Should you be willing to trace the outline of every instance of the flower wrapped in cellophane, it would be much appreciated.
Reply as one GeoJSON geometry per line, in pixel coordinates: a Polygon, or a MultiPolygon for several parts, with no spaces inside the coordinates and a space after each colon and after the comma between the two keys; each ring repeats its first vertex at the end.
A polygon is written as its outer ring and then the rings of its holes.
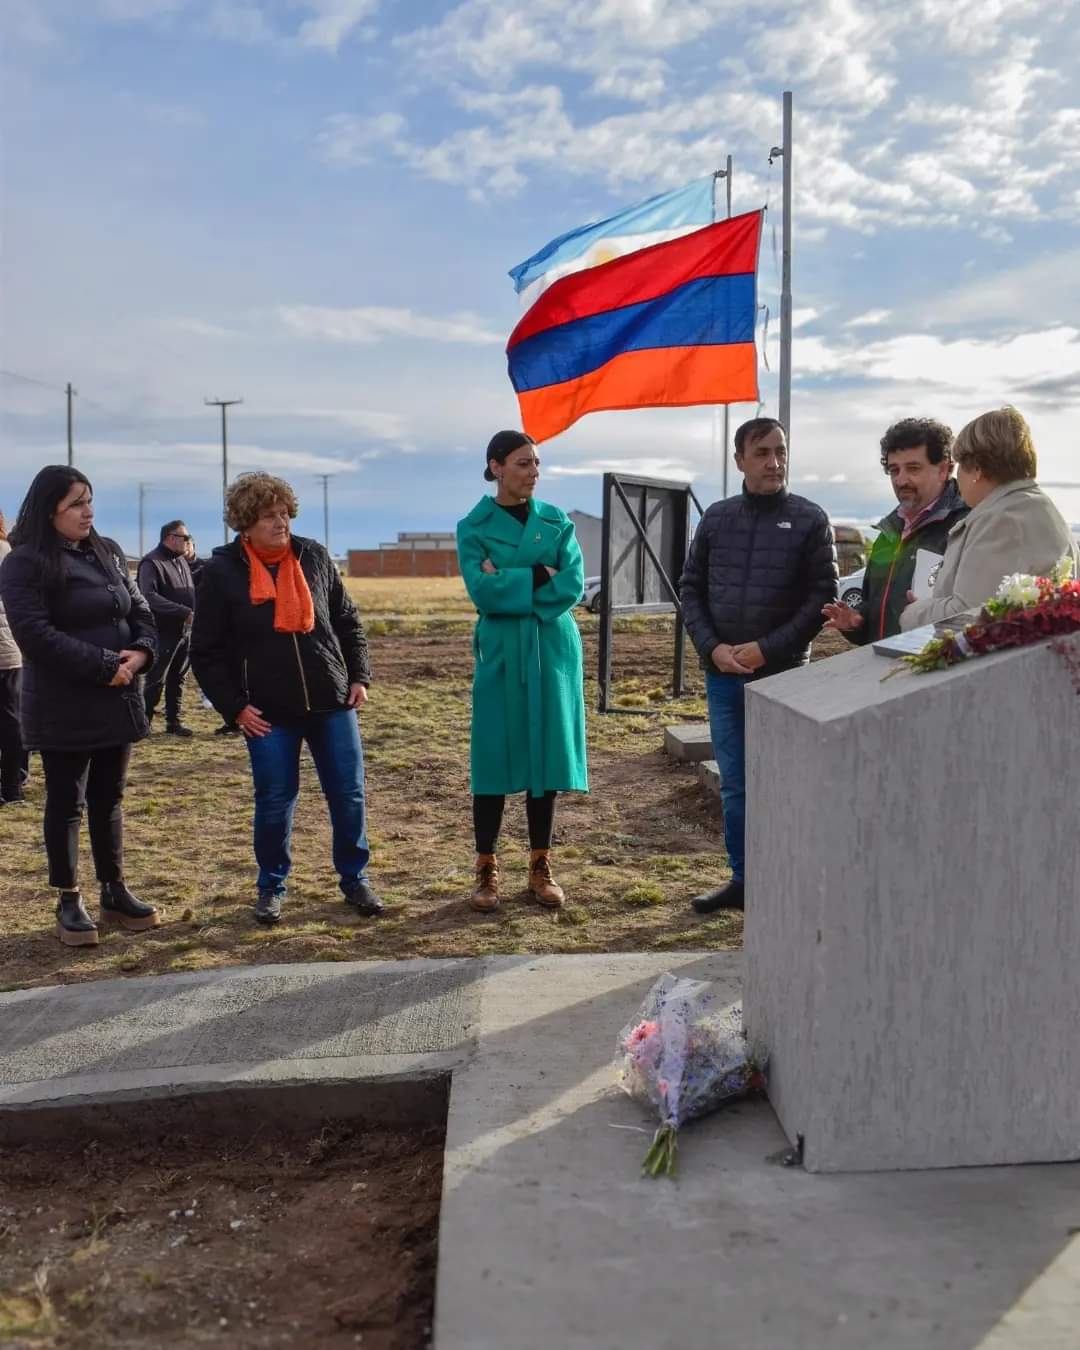
{"type": "Polygon", "coordinates": [[[649,1176],[674,1175],[677,1152],[677,1133],[682,1124],[765,1087],[763,1075],[750,1050],[742,1026],[741,1005],[722,1003],[713,984],[665,974],[652,986],[637,1018],[621,1031],[618,1042],[616,1062],[620,1087],[636,1100],[656,1111],[661,1122],[643,1162],[643,1169],[649,1176]]]}

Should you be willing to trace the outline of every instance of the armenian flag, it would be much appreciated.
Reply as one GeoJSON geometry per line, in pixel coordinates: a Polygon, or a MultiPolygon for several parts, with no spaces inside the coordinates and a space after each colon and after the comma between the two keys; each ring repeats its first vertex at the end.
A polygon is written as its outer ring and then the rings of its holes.
{"type": "Polygon", "coordinates": [[[590,411],[759,401],[755,339],[756,273],[763,212],[755,210],[559,279],[544,291],[515,327],[507,347],[509,373],[518,397],[524,430],[539,443],[560,433],[590,411]]]}

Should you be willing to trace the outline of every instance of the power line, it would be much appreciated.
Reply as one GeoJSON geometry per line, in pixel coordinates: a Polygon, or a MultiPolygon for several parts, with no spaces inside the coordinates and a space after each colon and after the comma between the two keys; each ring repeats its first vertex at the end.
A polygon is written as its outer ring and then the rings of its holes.
{"type": "Polygon", "coordinates": [[[0,375],[15,380],[47,389],[53,392],[64,392],[63,388],[32,377],[27,376],[18,372],[11,371],[4,369],[0,369],[0,375]]]}

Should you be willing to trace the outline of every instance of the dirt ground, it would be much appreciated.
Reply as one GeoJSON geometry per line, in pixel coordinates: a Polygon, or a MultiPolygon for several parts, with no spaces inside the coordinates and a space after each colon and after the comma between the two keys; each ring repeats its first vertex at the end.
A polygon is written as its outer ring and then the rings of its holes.
{"type": "MultiPolygon", "coordinates": [[[[689,695],[671,700],[671,635],[637,619],[615,639],[615,702],[624,712],[603,716],[596,713],[596,620],[581,614],[585,648],[591,793],[559,800],[552,865],[569,898],[562,912],[542,911],[525,899],[527,842],[522,801],[509,802],[500,847],[504,900],[494,915],[477,915],[466,906],[473,859],[468,781],[469,689],[472,661],[467,625],[432,622],[428,632],[390,631],[370,638],[375,680],[363,720],[373,881],[389,910],[382,920],[359,919],[342,904],[330,860],[329,826],[313,769],[306,756],[294,832],[294,867],[281,925],[265,930],[252,922],[251,786],[245,746],[239,738],[213,736],[218,719],[188,694],[193,741],[156,734],[135,749],[126,805],[127,878],[135,892],[163,909],[163,925],[139,936],[104,930],[98,948],[64,949],[56,939],[41,842],[42,783],[36,771],[26,806],[0,809],[0,989],[264,962],[731,947],[741,940],[741,917],[726,912],[703,921],[688,908],[691,895],[728,877],[719,805],[698,786],[694,772],[669,760],[662,750],[663,725],[675,720],[704,720],[703,678],[691,651],[687,664],[689,695]]],[[[402,593],[401,584],[353,583],[365,613],[409,613],[414,621],[461,608],[461,582],[453,579],[421,597],[402,593]]],[[[82,876],[92,911],[97,898],[84,830],[82,876]]],[[[821,648],[826,655],[842,640],[830,639],[821,648]]]]}
{"type": "Polygon", "coordinates": [[[442,1131],[406,1132],[330,1125],[314,1135],[284,1136],[262,1133],[243,1144],[175,1137],[122,1149],[79,1143],[60,1161],[55,1148],[5,1150],[0,1156],[0,1343],[18,1347],[93,1347],[97,1350],[173,1346],[228,1347],[233,1350],[304,1346],[416,1350],[430,1345],[443,1151],[442,1131]]]}

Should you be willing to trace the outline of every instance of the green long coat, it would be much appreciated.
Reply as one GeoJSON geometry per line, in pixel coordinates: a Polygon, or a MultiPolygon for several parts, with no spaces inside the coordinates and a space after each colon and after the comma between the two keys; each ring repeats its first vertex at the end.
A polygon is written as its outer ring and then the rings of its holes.
{"type": "Polygon", "coordinates": [[[535,797],[549,791],[588,791],[581,639],[571,611],[583,593],[583,562],[572,522],[560,508],[533,499],[525,526],[486,495],[457,526],[458,557],[466,587],[480,615],[473,636],[474,670],[471,743],[471,783],[473,794],[506,794],[530,790],[535,797]],[[533,567],[537,563],[556,568],[556,574],[534,591],[533,567]],[[489,558],[498,571],[488,575],[480,567],[489,558]]]}

